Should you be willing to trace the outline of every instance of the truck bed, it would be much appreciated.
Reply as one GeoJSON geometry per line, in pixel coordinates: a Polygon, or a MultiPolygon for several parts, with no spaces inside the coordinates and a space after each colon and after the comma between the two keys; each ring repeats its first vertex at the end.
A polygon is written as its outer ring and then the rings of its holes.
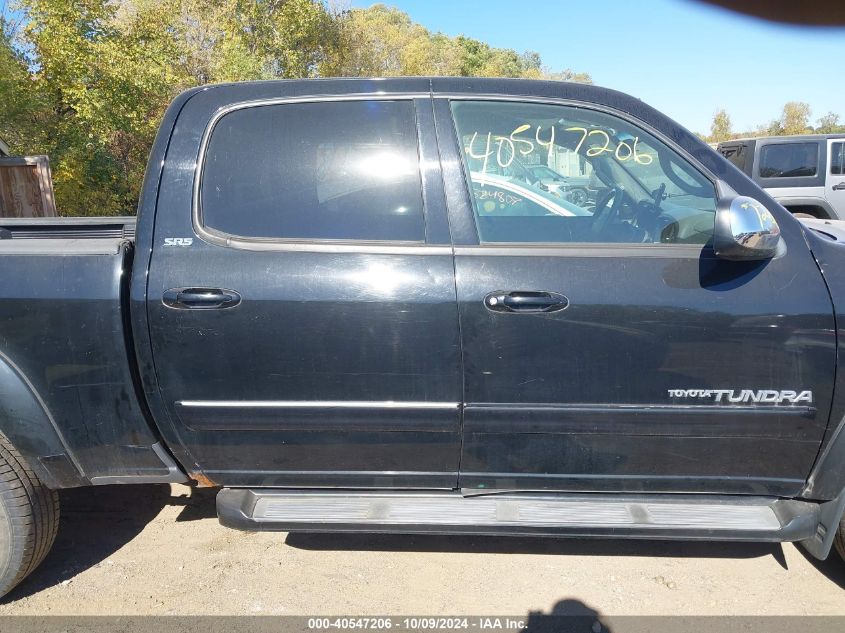
{"type": "Polygon", "coordinates": [[[175,467],[158,443],[158,437],[148,419],[138,381],[128,319],[128,281],[132,263],[134,218],[1,219],[0,258],[4,281],[0,288],[0,375],[0,416],[11,416],[21,422],[10,427],[18,436],[9,439],[25,451],[42,456],[43,473],[52,487],[144,480],[171,480],[175,467]]]}
{"type": "Polygon", "coordinates": [[[136,218],[129,216],[117,217],[17,218],[0,218],[0,239],[37,238],[41,239],[62,238],[92,239],[113,238],[134,239],[136,223],[136,218]]]}

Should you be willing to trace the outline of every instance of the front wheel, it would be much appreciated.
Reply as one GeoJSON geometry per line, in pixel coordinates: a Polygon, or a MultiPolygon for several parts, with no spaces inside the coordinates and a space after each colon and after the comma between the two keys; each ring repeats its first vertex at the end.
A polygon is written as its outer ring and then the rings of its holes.
{"type": "Polygon", "coordinates": [[[54,542],[59,522],[59,498],[56,492],[45,487],[14,447],[0,433],[0,597],[9,592],[42,562],[54,542]]]}

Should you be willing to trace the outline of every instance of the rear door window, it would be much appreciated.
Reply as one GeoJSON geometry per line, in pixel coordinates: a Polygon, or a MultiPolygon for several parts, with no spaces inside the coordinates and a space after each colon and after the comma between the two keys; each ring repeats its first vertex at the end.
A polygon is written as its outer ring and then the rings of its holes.
{"type": "Polygon", "coordinates": [[[845,175],[845,142],[831,143],[831,174],[836,175],[845,175]]]}
{"type": "Polygon", "coordinates": [[[263,239],[420,242],[426,239],[414,105],[412,101],[363,100],[282,104],[248,107],[224,115],[213,128],[205,153],[200,192],[200,221],[206,229],[221,235],[263,239]]]}
{"type": "Polygon", "coordinates": [[[796,142],[771,144],[763,146],[760,153],[759,175],[763,178],[808,177],[817,175],[818,166],[818,143],[812,142],[796,142]]]}

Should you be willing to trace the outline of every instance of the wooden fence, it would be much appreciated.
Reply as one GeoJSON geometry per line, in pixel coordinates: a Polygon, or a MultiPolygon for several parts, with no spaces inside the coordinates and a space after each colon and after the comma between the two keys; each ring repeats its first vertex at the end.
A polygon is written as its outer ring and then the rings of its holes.
{"type": "Polygon", "coordinates": [[[0,218],[55,217],[57,213],[54,198],[52,181],[48,158],[44,156],[32,157],[0,157],[0,218]]]}

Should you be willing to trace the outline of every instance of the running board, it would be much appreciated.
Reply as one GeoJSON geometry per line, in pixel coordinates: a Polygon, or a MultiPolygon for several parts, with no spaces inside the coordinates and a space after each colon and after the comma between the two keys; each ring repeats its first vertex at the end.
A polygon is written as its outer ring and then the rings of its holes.
{"type": "Polygon", "coordinates": [[[562,536],[616,536],[713,540],[794,541],[810,538],[815,534],[819,520],[819,505],[800,501],[756,497],[668,495],[641,497],[591,494],[506,493],[466,497],[456,492],[354,492],[224,488],[217,496],[217,510],[220,521],[224,526],[251,531],[417,533],[562,536]]]}

